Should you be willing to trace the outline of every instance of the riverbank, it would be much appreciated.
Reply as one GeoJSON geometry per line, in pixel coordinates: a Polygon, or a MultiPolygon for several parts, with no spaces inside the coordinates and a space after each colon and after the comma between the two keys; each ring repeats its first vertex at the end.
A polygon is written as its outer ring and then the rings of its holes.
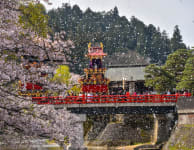
{"type": "Polygon", "coordinates": [[[194,150],[194,124],[184,124],[186,125],[181,125],[177,127],[176,128],[174,132],[171,136],[169,140],[165,146],[164,146],[163,150],[194,150]]]}

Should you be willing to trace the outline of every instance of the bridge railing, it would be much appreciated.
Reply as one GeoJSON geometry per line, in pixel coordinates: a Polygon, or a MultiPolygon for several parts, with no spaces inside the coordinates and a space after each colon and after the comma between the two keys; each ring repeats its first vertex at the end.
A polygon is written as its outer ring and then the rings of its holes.
{"type": "Polygon", "coordinates": [[[173,94],[171,95],[106,95],[88,96],[84,95],[80,96],[70,96],[62,97],[58,96],[52,97],[54,96],[46,97],[32,97],[32,102],[39,104],[52,104],[56,105],[63,104],[101,104],[115,103],[167,103],[171,102],[172,103],[176,103],[179,96],[181,96],[182,95],[173,94]]]}

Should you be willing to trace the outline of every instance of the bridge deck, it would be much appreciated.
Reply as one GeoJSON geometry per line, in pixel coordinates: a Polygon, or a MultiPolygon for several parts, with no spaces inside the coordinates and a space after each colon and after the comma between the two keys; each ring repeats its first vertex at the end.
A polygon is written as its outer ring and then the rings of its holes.
{"type": "Polygon", "coordinates": [[[95,107],[98,105],[90,105],[93,104],[98,104],[106,106],[110,105],[119,104],[125,103],[125,105],[143,105],[140,103],[151,105],[155,103],[164,103],[162,104],[171,103],[176,103],[177,101],[178,95],[173,95],[175,94],[171,95],[128,95],[108,95],[88,96],[84,96],[86,95],[80,96],[73,96],[59,97],[61,96],[53,97],[32,97],[32,101],[38,104],[48,104],[59,105],[63,104],[65,105],[78,107],[84,105],[90,107],[95,107]],[[76,105],[76,104],[80,104],[81,105],[76,105]]]}
{"type": "Polygon", "coordinates": [[[175,112],[176,110],[176,104],[178,97],[183,95],[171,94],[173,95],[109,95],[87,96],[76,96],[58,97],[60,96],[54,97],[33,97],[32,100],[35,103],[42,105],[50,104],[55,106],[57,108],[64,108],[64,107],[74,113],[85,114],[100,114],[131,113],[141,114],[144,113],[164,113],[175,112]]]}

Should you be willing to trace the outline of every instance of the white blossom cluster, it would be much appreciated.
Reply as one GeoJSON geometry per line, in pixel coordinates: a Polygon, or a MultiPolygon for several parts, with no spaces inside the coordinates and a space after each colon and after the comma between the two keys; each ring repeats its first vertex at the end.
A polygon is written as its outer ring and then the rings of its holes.
{"type": "MultiPolygon", "coordinates": [[[[54,38],[54,42],[49,39],[38,38],[34,33],[27,29],[24,30],[18,23],[18,17],[20,13],[18,9],[18,2],[27,2],[24,0],[1,0],[0,3],[0,131],[1,135],[0,139],[0,143],[10,143],[12,144],[19,139],[22,140],[44,137],[43,138],[55,139],[56,142],[62,143],[67,136],[71,142],[72,141],[79,143],[79,138],[80,126],[78,117],[62,109],[60,110],[55,110],[53,106],[45,106],[33,104],[32,103],[30,98],[21,97],[17,95],[17,83],[20,79],[23,82],[28,81],[41,82],[51,89],[53,87],[61,89],[69,89],[66,85],[58,87],[54,85],[44,78],[41,78],[39,72],[45,71],[46,72],[54,72],[56,65],[52,65],[55,59],[59,59],[65,61],[65,57],[63,53],[64,49],[67,50],[71,47],[73,47],[73,43],[70,41],[63,41],[65,33],[58,34],[54,38]],[[31,67],[26,70],[23,66],[28,63],[28,60],[21,57],[25,55],[38,57],[39,62],[46,59],[50,61],[51,65],[44,64],[37,68],[31,67]],[[11,56],[14,57],[10,59],[6,59],[11,56]]],[[[78,79],[74,74],[71,80],[78,79]]]]}

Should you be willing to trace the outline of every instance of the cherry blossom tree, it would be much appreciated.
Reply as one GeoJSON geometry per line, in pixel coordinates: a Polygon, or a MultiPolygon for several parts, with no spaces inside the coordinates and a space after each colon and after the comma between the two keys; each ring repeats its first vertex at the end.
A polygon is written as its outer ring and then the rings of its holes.
{"type": "Polygon", "coordinates": [[[6,144],[13,144],[19,141],[30,141],[31,139],[42,138],[54,139],[57,142],[62,145],[67,137],[71,141],[73,141],[79,145],[80,137],[78,136],[81,129],[79,117],[70,113],[63,109],[55,110],[53,106],[45,106],[33,104],[30,98],[18,96],[17,91],[17,84],[20,79],[23,83],[27,80],[35,82],[40,82],[51,89],[54,87],[67,89],[72,88],[64,84],[58,86],[39,76],[39,72],[44,71],[49,72],[53,72],[57,67],[55,60],[60,60],[65,63],[65,58],[63,51],[73,47],[73,43],[70,41],[64,41],[65,32],[59,33],[54,36],[52,40],[49,36],[45,37],[40,37],[30,29],[22,27],[18,22],[19,17],[21,13],[19,9],[21,3],[27,5],[30,0],[1,0],[0,3],[0,135],[1,133],[0,142],[6,144]],[[39,67],[31,67],[27,69],[24,66],[30,61],[23,56],[32,56],[37,58],[41,62],[45,62],[39,67]]]}

